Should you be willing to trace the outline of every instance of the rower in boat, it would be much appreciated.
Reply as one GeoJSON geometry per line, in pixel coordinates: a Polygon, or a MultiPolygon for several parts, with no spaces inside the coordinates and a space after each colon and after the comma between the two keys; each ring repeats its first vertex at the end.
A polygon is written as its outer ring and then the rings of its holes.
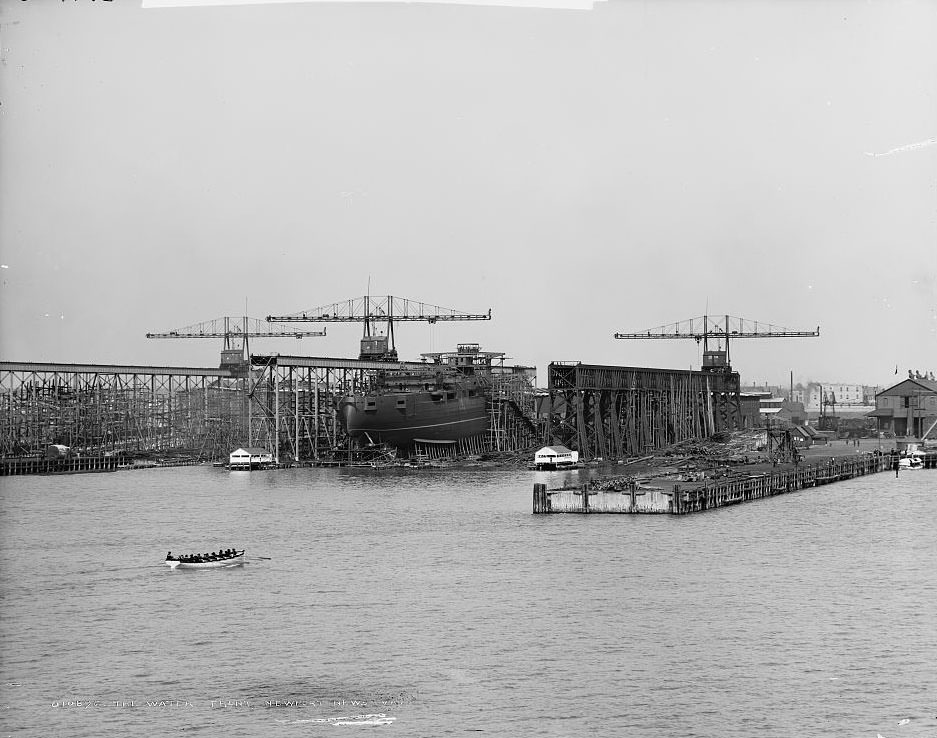
{"type": "Polygon", "coordinates": [[[245,551],[234,548],[225,550],[220,548],[217,552],[173,556],[171,551],[167,553],[165,563],[172,568],[209,568],[239,566],[244,563],[243,558],[245,551]]]}

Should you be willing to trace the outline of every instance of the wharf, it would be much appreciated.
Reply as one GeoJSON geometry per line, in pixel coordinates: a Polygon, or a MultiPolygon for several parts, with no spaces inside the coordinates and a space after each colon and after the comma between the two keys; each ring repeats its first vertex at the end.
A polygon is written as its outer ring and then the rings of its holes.
{"type": "Polygon", "coordinates": [[[83,456],[70,458],[13,457],[0,459],[0,476],[39,475],[54,475],[110,472],[184,466],[200,466],[210,463],[204,460],[194,459],[133,460],[115,456],[83,456]]]}
{"type": "Polygon", "coordinates": [[[119,457],[87,456],[66,458],[17,457],[0,459],[0,476],[6,476],[40,474],[67,474],[117,471],[124,462],[119,457]]]}
{"type": "MultiPolygon", "coordinates": [[[[733,476],[708,482],[669,483],[657,480],[654,485],[643,485],[631,478],[616,478],[592,481],[574,488],[548,489],[545,484],[535,484],[533,491],[533,514],[570,513],[664,514],[680,515],[733,505],[871,474],[893,471],[893,456],[867,453],[858,456],[841,458],[826,458],[813,463],[803,463],[768,472],[733,476]]],[[[929,453],[924,460],[924,469],[937,469],[937,453],[929,453]]],[[[922,473],[916,470],[901,473],[922,473]]]]}

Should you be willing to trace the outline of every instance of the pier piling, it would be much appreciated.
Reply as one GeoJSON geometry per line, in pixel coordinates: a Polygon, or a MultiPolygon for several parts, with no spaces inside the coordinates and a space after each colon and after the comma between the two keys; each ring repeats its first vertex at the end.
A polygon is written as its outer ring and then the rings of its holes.
{"type": "MultiPolygon", "coordinates": [[[[742,476],[706,483],[670,483],[666,486],[640,486],[632,479],[624,478],[592,481],[579,487],[548,490],[544,484],[534,484],[533,513],[538,514],[552,513],[689,514],[770,497],[866,475],[892,470],[892,459],[889,455],[866,454],[861,456],[841,459],[830,458],[813,464],[802,464],[788,470],[742,476]]],[[[924,461],[924,469],[937,468],[937,454],[928,454],[924,461]]]]}

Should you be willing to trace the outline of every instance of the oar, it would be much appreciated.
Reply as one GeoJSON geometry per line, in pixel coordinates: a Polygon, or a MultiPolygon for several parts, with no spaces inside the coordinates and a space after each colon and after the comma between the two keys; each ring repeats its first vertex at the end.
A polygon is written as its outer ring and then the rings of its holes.
{"type": "Polygon", "coordinates": [[[272,560],[271,557],[257,556],[255,556],[251,558],[253,558],[259,560],[272,560]]]}

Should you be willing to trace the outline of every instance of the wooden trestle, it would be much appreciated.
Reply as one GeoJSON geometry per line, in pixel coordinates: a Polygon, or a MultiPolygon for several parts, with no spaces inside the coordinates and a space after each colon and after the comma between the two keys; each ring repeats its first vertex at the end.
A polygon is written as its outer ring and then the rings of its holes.
{"type": "MultiPolygon", "coordinates": [[[[65,364],[25,362],[0,362],[0,457],[28,457],[41,460],[50,444],[62,444],[87,457],[183,449],[204,459],[224,458],[245,437],[248,411],[246,395],[247,380],[224,369],[131,365],[65,364]]],[[[85,462],[75,462],[69,465],[82,468],[85,462]]],[[[38,463],[29,468],[45,467],[38,463]]]]}
{"type": "Polygon", "coordinates": [[[739,374],[593,365],[555,361],[548,367],[548,385],[550,408],[546,439],[578,451],[582,461],[598,458],[614,459],[637,455],[688,439],[705,437],[741,426],[739,374]]]}

